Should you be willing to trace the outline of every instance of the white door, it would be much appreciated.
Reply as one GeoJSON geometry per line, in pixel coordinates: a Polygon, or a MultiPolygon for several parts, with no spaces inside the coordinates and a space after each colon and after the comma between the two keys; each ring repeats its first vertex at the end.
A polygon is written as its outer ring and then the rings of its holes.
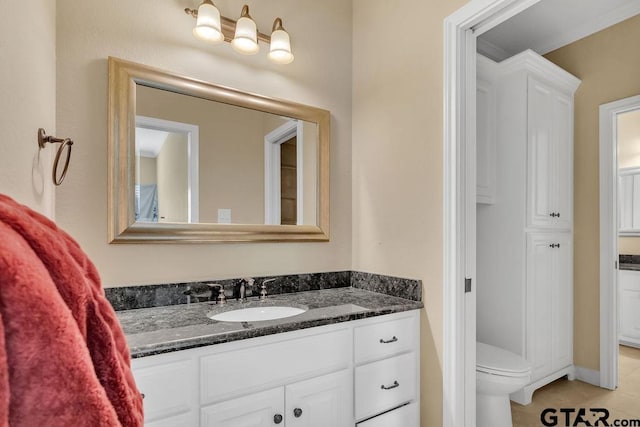
{"type": "Polygon", "coordinates": [[[272,427],[277,425],[284,426],[284,386],[251,395],[244,396],[205,407],[201,411],[201,427],[272,427]]]}
{"type": "Polygon", "coordinates": [[[550,162],[553,157],[553,119],[552,115],[554,103],[554,95],[551,88],[529,76],[528,81],[528,123],[527,128],[528,140],[528,193],[527,197],[528,223],[529,227],[552,227],[556,216],[551,195],[554,177],[553,168],[550,162]]]}
{"type": "Polygon", "coordinates": [[[552,152],[553,171],[550,191],[552,200],[551,207],[556,216],[552,218],[554,227],[570,230],[573,220],[572,204],[573,160],[573,146],[572,142],[573,128],[573,120],[572,101],[570,97],[556,91],[553,96],[553,148],[552,152]]]}
{"type": "Polygon", "coordinates": [[[572,278],[573,274],[572,251],[572,242],[571,233],[556,233],[553,238],[555,246],[552,251],[552,270],[554,277],[552,284],[552,297],[551,301],[553,309],[552,320],[554,327],[552,331],[552,370],[559,370],[572,364],[573,358],[573,293],[572,278]]]}
{"type": "Polygon", "coordinates": [[[527,300],[526,313],[526,358],[532,365],[532,382],[546,376],[552,370],[552,335],[554,330],[553,317],[553,289],[555,285],[554,268],[554,259],[557,254],[554,234],[548,233],[527,233],[527,259],[526,268],[527,272],[526,287],[527,300]]]}
{"type": "Polygon", "coordinates": [[[342,427],[353,426],[354,420],[352,398],[353,394],[352,377],[349,370],[344,370],[339,372],[326,375],[286,386],[286,427],[342,427]]]}

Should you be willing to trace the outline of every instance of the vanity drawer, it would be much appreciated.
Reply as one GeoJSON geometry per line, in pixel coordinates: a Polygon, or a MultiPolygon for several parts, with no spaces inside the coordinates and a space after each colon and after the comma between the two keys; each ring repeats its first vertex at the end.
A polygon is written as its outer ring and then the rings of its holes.
{"type": "Polygon", "coordinates": [[[416,357],[415,351],[398,356],[357,367],[355,373],[355,411],[357,420],[367,418],[416,399],[417,386],[416,357]]]}
{"type": "Polygon", "coordinates": [[[354,334],[355,346],[355,360],[356,364],[392,356],[413,349],[416,343],[417,332],[416,315],[411,316],[372,324],[355,328],[354,334]]]}
{"type": "Polygon", "coordinates": [[[411,403],[366,421],[357,424],[357,427],[388,427],[392,426],[413,427],[419,427],[419,409],[417,403],[411,403]]]}
{"type": "Polygon", "coordinates": [[[317,334],[301,338],[286,339],[278,342],[239,349],[201,357],[200,361],[201,377],[200,403],[204,405],[286,384],[292,380],[297,380],[347,368],[350,366],[352,356],[351,345],[351,332],[348,328],[335,331],[317,334]]]}

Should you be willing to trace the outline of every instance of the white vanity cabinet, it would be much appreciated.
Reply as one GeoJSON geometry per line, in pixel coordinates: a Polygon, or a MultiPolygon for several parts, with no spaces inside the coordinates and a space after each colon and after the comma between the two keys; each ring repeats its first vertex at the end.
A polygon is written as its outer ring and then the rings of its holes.
{"type": "Polygon", "coordinates": [[[532,51],[527,51],[494,65],[494,85],[496,92],[496,154],[495,158],[496,192],[494,204],[477,204],[477,340],[513,352],[526,358],[533,366],[531,383],[510,397],[519,403],[527,405],[536,389],[564,375],[573,376],[573,257],[572,253],[573,197],[573,95],[581,81],[532,51]]]}
{"type": "Polygon", "coordinates": [[[344,370],[339,372],[325,375],[308,380],[250,395],[222,402],[202,409],[201,425],[208,427],[267,427],[278,425],[293,427],[317,427],[349,425],[352,419],[351,403],[352,389],[352,382],[349,370],[344,370]]]}
{"type": "Polygon", "coordinates": [[[640,271],[624,270],[619,270],[619,341],[621,344],[628,345],[640,348],[640,271]]]}
{"type": "Polygon", "coordinates": [[[144,398],[145,426],[257,427],[261,426],[314,427],[353,427],[357,421],[365,421],[385,412],[392,414],[399,408],[403,408],[399,416],[405,418],[411,405],[410,418],[417,421],[402,427],[417,427],[419,416],[419,367],[417,353],[419,349],[419,316],[417,310],[266,336],[134,359],[132,363],[134,375],[144,398]]]}

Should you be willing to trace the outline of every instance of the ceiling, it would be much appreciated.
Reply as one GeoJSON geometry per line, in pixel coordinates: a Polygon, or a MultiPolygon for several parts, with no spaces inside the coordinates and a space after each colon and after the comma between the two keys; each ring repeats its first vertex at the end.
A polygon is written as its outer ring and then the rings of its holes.
{"type": "Polygon", "coordinates": [[[156,158],[160,152],[169,134],[169,132],[146,128],[136,126],[135,141],[136,155],[143,157],[156,158]]]}
{"type": "Polygon", "coordinates": [[[505,59],[527,49],[531,49],[542,55],[606,28],[640,13],[640,0],[542,0],[531,7],[480,36],[478,40],[478,51],[497,61],[505,59]]]}

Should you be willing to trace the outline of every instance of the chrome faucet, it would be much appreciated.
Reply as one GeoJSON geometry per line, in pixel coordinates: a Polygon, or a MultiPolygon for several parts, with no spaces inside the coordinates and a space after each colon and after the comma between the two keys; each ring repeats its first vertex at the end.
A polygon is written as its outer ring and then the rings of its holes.
{"type": "Polygon", "coordinates": [[[241,302],[245,302],[247,294],[247,287],[252,288],[255,281],[253,278],[242,278],[236,285],[234,292],[234,297],[241,302]]]}
{"type": "Polygon", "coordinates": [[[262,282],[260,295],[260,299],[261,301],[265,301],[267,297],[267,289],[266,284],[270,282],[272,282],[276,280],[276,278],[271,278],[273,279],[267,279],[262,282]]]}

